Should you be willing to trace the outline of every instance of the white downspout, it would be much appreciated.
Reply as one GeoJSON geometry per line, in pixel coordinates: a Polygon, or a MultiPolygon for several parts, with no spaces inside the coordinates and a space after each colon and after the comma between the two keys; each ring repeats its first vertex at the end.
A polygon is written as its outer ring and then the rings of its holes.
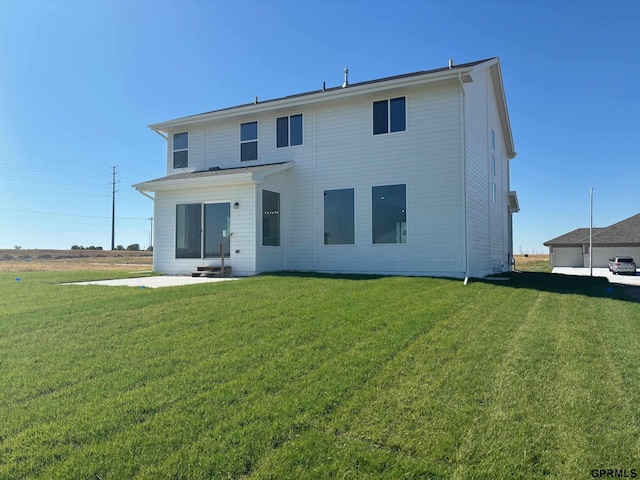
{"type": "Polygon", "coordinates": [[[469,256],[468,252],[467,207],[467,177],[466,173],[467,168],[466,161],[466,138],[465,97],[464,86],[461,72],[459,72],[458,77],[461,95],[460,96],[460,118],[461,122],[460,127],[461,156],[462,194],[463,224],[463,235],[464,241],[463,260],[465,271],[464,285],[467,285],[469,278],[469,256]]]}

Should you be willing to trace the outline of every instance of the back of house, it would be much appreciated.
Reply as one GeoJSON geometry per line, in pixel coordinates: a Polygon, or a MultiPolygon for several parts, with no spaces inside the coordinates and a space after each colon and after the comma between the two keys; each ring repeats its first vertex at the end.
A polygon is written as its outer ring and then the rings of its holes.
{"type": "Polygon", "coordinates": [[[277,270],[443,276],[456,277],[480,276],[510,269],[512,250],[512,213],[518,211],[517,197],[509,186],[509,160],[515,156],[498,58],[369,81],[333,87],[277,99],[247,104],[150,125],[167,140],[167,176],[133,186],[154,200],[155,220],[154,270],[167,274],[186,274],[202,266],[226,264],[236,276],[277,270]]]}

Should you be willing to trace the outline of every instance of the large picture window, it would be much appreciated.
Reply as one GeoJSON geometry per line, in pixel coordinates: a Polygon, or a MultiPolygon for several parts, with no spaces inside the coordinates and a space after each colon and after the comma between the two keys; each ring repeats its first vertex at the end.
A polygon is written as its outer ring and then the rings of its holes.
{"type": "Polygon", "coordinates": [[[241,155],[241,161],[258,160],[258,121],[244,123],[240,125],[241,155]]]}
{"type": "MultiPolygon", "coordinates": [[[[230,203],[195,204],[180,204],[176,206],[176,258],[221,258],[220,244],[230,233],[230,203]]],[[[225,251],[225,257],[230,257],[228,247],[225,251]]]]}
{"type": "Polygon", "coordinates": [[[372,243],[377,244],[398,244],[407,242],[407,227],[406,220],[407,216],[406,203],[406,184],[397,184],[399,185],[376,186],[372,188],[372,243]]]}
{"type": "Polygon", "coordinates": [[[337,245],[354,244],[355,234],[354,197],[354,188],[349,189],[329,190],[324,191],[324,245],[337,245]]]}
{"type": "Polygon", "coordinates": [[[406,131],[406,97],[391,98],[393,99],[373,102],[373,135],[385,134],[391,132],[406,131]]]}
{"type": "Polygon", "coordinates": [[[188,167],[188,135],[187,131],[182,133],[177,133],[173,135],[173,168],[175,169],[188,167]]]}
{"type": "Polygon", "coordinates": [[[276,128],[277,132],[276,139],[276,144],[277,148],[280,148],[289,146],[302,145],[303,141],[303,118],[302,114],[285,117],[280,117],[276,119],[276,128]]]}
{"type": "Polygon", "coordinates": [[[264,190],[262,192],[262,205],[263,209],[262,226],[262,246],[280,246],[280,193],[264,190]]]}

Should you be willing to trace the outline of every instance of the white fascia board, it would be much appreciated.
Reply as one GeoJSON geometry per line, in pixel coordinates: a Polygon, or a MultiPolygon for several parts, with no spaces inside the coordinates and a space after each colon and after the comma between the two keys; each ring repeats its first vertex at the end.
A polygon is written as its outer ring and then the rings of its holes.
{"type": "Polygon", "coordinates": [[[242,106],[229,108],[153,124],[147,127],[157,132],[168,132],[176,128],[188,125],[195,125],[211,121],[291,107],[296,107],[352,97],[396,88],[400,88],[446,80],[458,80],[461,73],[465,77],[473,71],[473,66],[464,68],[454,68],[450,70],[406,77],[384,81],[368,83],[364,85],[358,85],[306,94],[242,106]]]}
{"type": "Polygon", "coordinates": [[[176,190],[184,190],[200,188],[214,187],[226,185],[236,185],[254,183],[253,174],[249,173],[244,173],[240,174],[236,174],[220,176],[214,176],[199,178],[193,178],[170,180],[144,182],[132,186],[139,191],[154,192],[176,190]]]}
{"type": "Polygon", "coordinates": [[[507,149],[507,157],[509,160],[515,158],[517,154],[515,150],[507,105],[500,65],[499,60],[496,58],[490,61],[489,67],[498,106],[498,110],[507,149]]]}

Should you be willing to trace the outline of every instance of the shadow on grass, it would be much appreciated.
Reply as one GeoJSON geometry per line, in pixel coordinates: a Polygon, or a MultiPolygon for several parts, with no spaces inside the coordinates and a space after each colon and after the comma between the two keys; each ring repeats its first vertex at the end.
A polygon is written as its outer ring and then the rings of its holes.
{"type": "Polygon", "coordinates": [[[278,271],[274,272],[266,272],[259,275],[264,276],[287,277],[308,278],[331,279],[354,280],[375,280],[383,278],[390,277],[390,275],[368,274],[355,274],[321,273],[309,271],[278,271]]]}
{"type": "Polygon", "coordinates": [[[505,280],[476,279],[472,281],[513,288],[530,289],[554,293],[580,295],[601,298],[609,298],[618,300],[636,302],[640,302],[640,287],[626,286],[611,283],[605,278],[567,275],[537,272],[511,272],[491,277],[505,280]]]}
{"type": "MultiPolygon", "coordinates": [[[[590,297],[607,298],[640,303],[640,287],[628,286],[609,283],[607,279],[602,277],[591,277],[555,274],[547,272],[510,272],[505,274],[494,275],[488,278],[472,278],[471,282],[489,284],[503,287],[529,289],[562,294],[582,295],[590,297]],[[489,278],[498,278],[501,280],[490,280],[489,278]]],[[[321,273],[309,271],[305,272],[293,271],[278,271],[276,272],[266,272],[260,275],[266,276],[308,278],[330,279],[353,280],[358,281],[365,280],[375,280],[390,277],[390,275],[341,274],[321,273]]],[[[443,277],[437,277],[443,280],[459,281],[463,280],[443,277]]]]}

